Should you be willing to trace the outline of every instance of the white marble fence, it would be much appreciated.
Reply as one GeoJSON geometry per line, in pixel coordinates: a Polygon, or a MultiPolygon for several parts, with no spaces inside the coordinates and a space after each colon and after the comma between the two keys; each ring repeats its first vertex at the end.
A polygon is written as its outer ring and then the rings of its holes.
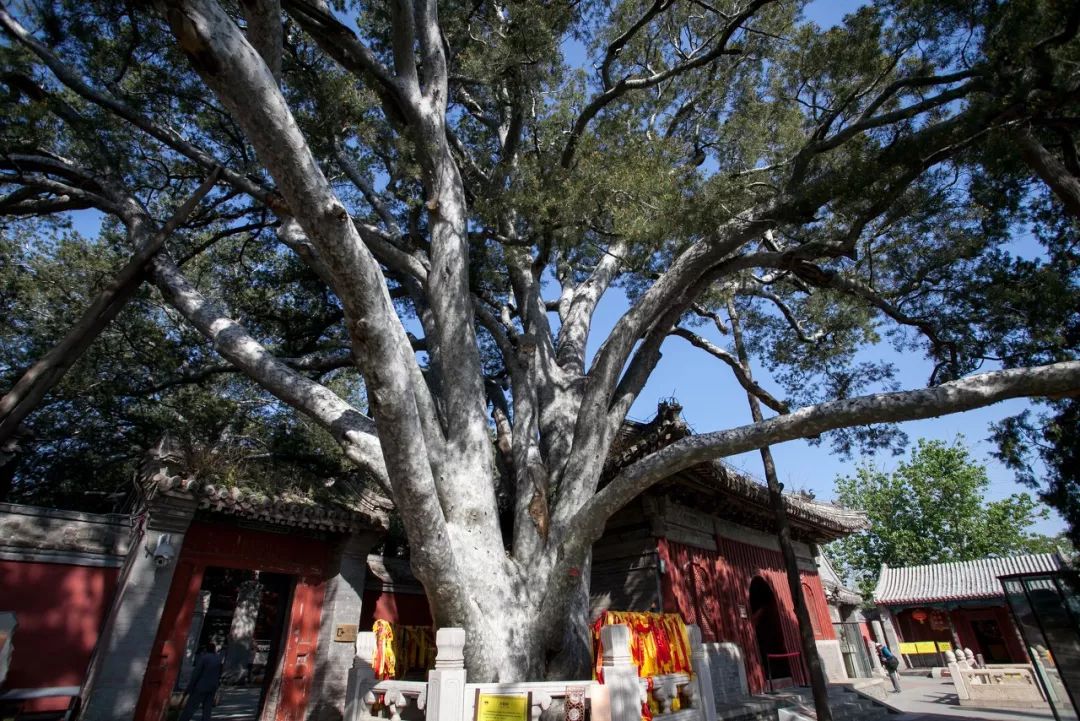
{"type": "Polygon", "coordinates": [[[951,677],[957,693],[959,704],[966,706],[988,706],[1024,708],[1045,705],[1046,701],[1031,664],[1014,664],[994,665],[977,668],[973,667],[971,650],[967,649],[962,653],[947,651],[945,655],[951,677]]]}
{"type": "MultiPolygon", "coordinates": [[[[622,624],[602,627],[601,632],[603,648],[603,685],[591,679],[574,681],[505,683],[468,683],[463,653],[467,633],[461,628],[442,628],[436,632],[437,655],[434,669],[428,672],[428,681],[378,681],[371,666],[375,650],[375,636],[372,632],[358,633],[355,656],[348,682],[344,721],[474,721],[476,701],[480,694],[527,696],[530,700],[529,721],[540,721],[546,712],[559,712],[574,688],[584,689],[586,710],[592,721],[640,721],[642,704],[647,700],[649,681],[639,677],[630,652],[630,630],[622,624]]],[[[654,721],[716,721],[715,699],[709,662],[698,627],[691,624],[689,631],[693,674],[672,674],[652,677],[652,697],[660,709],[654,716],[654,721]]]]}

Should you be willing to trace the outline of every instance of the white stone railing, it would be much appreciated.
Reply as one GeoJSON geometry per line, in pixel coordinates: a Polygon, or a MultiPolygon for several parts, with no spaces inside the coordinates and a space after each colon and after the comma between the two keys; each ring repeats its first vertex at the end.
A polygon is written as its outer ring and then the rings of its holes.
{"type": "Polygon", "coordinates": [[[601,684],[591,680],[572,681],[505,683],[469,683],[465,685],[464,694],[462,719],[470,719],[474,717],[477,694],[512,695],[528,695],[531,701],[529,721],[538,721],[543,713],[557,703],[565,703],[571,688],[578,687],[584,689],[586,709],[590,711],[594,708],[595,702],[603,692],[601,684]]]}
{"type": "Polygon", "coordinates": [[[1031,664],[1017,664],[1013,665],[997,664],[983,668],[963,668],[950,651],[946,655],[952,680],[956,689],[959,703],[966,706],[980,706],[984,705],[1022,707],[1046,705],[1046,701],[1031,664]]]}
{"type": "MultiPolygon", "coordinates": [[[[466,637],[463,628],[440,628],[436,635],[437,654],[434,669],[428,672],[428,682],[377,680],[371,667],[376,645],[374,632],[358,633],[356,651],[346,690],[345,721],[419,721],[472,721],[478,693],[505,695],[530,695],[529,721],[539,721],[543,713],[559,701],[565,703],[572,688],[583,687],[586,711],[593,721],[640,721],[642,703],[648,699],[648,680],[639,678],[630,651],[630,631],[626,625],[612,625],[601,628],[604,684],[590,680],[550,682],[497,683],[466,683],[463,650],[466,637]]],[[[682,673],[652,677],[652,695],[660,710],[653,718],[657,721],[716,721],[716,710],[709,661],[701,642],[700,630],[694,625],[688,627],[693,675],[682,673]],[[675,698],[680,700],[680,710],[674,710],[675,698]]]]}
{"type": "MultiPolygon", "coordinates": [[[[689,721],[693,719],[703,721],[704,717],[701,712],[698,685],[687,673],[660,675],[652,677],[652,697],[659,709],[658,713],[654,715],[654,721],[689,721]],[[674,710],[674,703],[677,698],[681,704],[679,710],[674,710]]],[[[648,680],[640,679],[641,685],[644,693],[648,685],[648,680]]]]}
{"type": "Polygon", "coordinates": [[[401,721],[403,712],[407,714],[407,709],[414,708],[419,712],[425,712],[428,686],[427,682],[417,681],[383,680],[376,684],[361,699],[361,716],[365,718],[387,718],[391,721],[401,721]]]}

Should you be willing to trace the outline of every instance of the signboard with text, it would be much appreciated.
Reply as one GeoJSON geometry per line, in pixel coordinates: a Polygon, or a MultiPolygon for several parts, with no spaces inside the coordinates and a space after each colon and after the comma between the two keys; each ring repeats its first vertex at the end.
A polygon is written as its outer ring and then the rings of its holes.
{"type": "Polygon", "coordinates": [[[531,694],[493,694],[481,693],[478,688],[476,699],[474,721],[530,721],[531,694]]]}

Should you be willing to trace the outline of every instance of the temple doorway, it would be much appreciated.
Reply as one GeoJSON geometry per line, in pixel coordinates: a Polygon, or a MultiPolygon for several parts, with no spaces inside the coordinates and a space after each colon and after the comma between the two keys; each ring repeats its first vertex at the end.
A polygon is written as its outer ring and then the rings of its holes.
{"type": "Polygon", "coordinates": [[[251,570],[209,566],[205,569],[197,603],[185,645],[184,659],[173,693],[182,693],[187,686],[197,654],[212,642],[224,660],[219,704],[214,708],[211,719],[246,721],[260,718],[280,658],[290,596],[295,579],[289,575],[251,570]]]}
{"type": "Polygon", "coordinates": [[[179,690],[186,688],[191,661],[200,644],[213,639],[224,646],[225,672],[233,685],[223,684],[222,703],[214,710],[213,719],[265,721],[299,721],[305,717],[314,670],[326,583],[325,571],[331,545],[322,540],[298,534],[280,534],[195,519],[191,525],[178,556],[134,715],[136,721],[162,721],[178,715],[179,690]]]}
{"type": "Polygon", "coordinates": [[[971,625],[977,644],[983,655],[985,663],[1006,664],[1012,661],[1005,639],[1000,626],[996,620],[992,619],[972,620],[971,625]]]}
{"type": "Polygon", "coordinates": [[[753,626],[761,663],[771,686],[778,680],[783,679],[785,685],[789,685],[792,674],[789,660],[785,655],[787,650],[785,646],[779,611],[775,595],[767,582],[762,577],[756,577],[751,581],[749,597],[750,616],[753,626]]]}

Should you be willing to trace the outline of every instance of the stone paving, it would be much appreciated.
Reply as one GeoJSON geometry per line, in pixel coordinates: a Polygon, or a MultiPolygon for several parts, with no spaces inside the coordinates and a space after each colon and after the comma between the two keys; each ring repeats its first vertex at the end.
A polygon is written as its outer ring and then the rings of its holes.
{"type": "Polygon", "coordinates": [[[888,694],[886,701],[895,708],[905,713],[890,717],[896,721],[1054,721],[1054,716],[1049,708],[1011,708],[989,709],[959,706],[952,680],[910,676],[903,676],[901,680],[902,692],[888,694]]]}

